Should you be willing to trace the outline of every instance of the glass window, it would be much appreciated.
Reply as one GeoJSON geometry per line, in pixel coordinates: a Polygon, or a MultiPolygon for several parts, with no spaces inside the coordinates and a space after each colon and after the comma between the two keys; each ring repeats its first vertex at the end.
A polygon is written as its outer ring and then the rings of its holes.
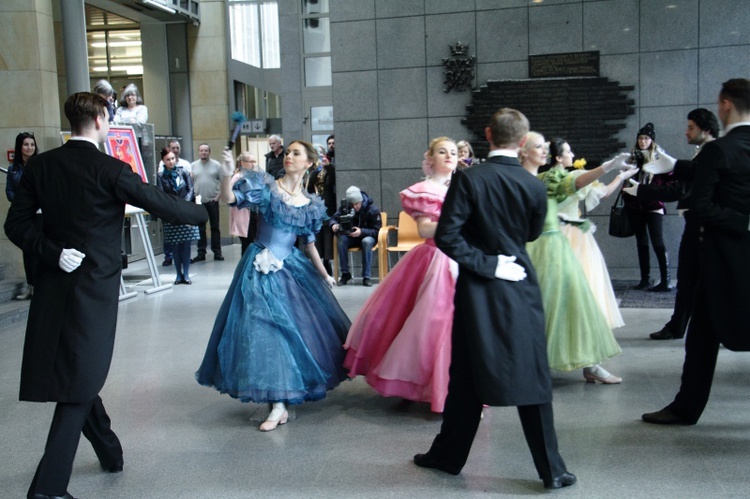
{"type": "Polygon", "coordinates": [[[331,57],[311,57],[305,59],[305,84],[307,87],[330,86],[332,83],[331,68],[331,57]]]}
{"type": "Polygon", "coordinates": [[[232,59],[257,67],[268,68],[280,68],[280,51],[278,17],[278,2],[246,2],[232,1],[229,6],[229,16],[232,59]]]}
{"type": "Polygon", "coordinates": [[[333,106],[322,106],[320,107],[311,107],[310,113],[311,117],[311,129],[314,131],[329,131],[334,129],[333,112],[333,106]]]}
{"type": "Polygon", "coordinates": [[[258,19],[257,4],[243,4],[229,5],[229,15],[231,46],[231,58],[238,61],[257,67],[261,67],[260,39],[258,29],[258,19]]]}
{"type": "Polygon", "coordinates": [[[302,0],[302,9],[303,15],[326,13],[330,12],[329,11],[329,0],[302,0]]]}
{"type": "Polygon", "coordinates": [[[279,34],[278,11],[278,4],[275,2],[265,2],[260,5],[261,11],[262,38],[263,44],[263,67],[268,68],[280,68],[280,47],[279,34]]]}
{"type": "Polygon", "coordinates": [[[88,59],[89,73],[91,77],[96,79],[126,76],[138,76],[143,74],[141,38],[139,25],[133,21],[86,4],[85,11],[87,31],[88,59]]]}
{"type": "Polygon", "coordinates": [[[330,52],[330,39],[329,18],[311,18],[303,20],[303,32],[304,52],[309,53],[330,52]]]}

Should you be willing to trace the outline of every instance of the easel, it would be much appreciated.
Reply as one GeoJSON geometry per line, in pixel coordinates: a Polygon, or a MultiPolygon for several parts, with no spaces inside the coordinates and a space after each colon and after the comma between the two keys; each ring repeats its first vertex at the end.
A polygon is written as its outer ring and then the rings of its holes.
{"type": "MultiPolygon", "coordinates": [[[[146,295],[172,288],[172,283],[162,284],[160,278],[153,249],[146,225],[145,219],[143,215],[143,210],[126,204],[126,215],[134,216],[143,245],[149,270],[152,280],[153,287],[145,290],[146,295]]],[[[119,300],[122,301],[136,296],[138,292],[127,292],[122,276],[121,275],[120,292],[119,300]]]]}

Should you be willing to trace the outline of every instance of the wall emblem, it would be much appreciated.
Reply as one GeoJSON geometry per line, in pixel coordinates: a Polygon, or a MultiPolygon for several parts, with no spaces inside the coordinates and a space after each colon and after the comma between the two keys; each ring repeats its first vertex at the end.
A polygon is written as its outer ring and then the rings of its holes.
{"type": "Polygon", "coordinates": [[[451,54],[451,58],[443,58],[444,74],[444,92],[448,92],[452,90],[462,92],[473,88],[475,57],[468,54],[469,49],[469,45],[464,45],[459,41],[454,45],[449,45],[451,54]]]}

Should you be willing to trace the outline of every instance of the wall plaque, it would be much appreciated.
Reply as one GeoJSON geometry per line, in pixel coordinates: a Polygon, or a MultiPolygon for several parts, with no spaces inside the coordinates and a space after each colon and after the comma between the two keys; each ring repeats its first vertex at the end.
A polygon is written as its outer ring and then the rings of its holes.
{"type": "Polygon", "coordinates": [[[528,57],[528,70],[530,78],[567,77],[584,77],[589,76],[598,77],[600,64],[599,57],[599,51],[592,51],[588,52],[583,52],[537,55],[528,57]]]}

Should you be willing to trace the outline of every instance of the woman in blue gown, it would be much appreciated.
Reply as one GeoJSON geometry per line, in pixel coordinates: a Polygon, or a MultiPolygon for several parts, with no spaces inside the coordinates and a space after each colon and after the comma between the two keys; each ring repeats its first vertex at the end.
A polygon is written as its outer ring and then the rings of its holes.
{"type": "Polygon", "coordinates": [[[217,316],[202,364],[196,374],[198,382],[245,402],[271,402],[272,408],[267,420],[260,426],[260,431],[271,431],[288,420],[286,405],[321,399],[348,376],[342,366],[344,356],[343,343],[351,323],[330,290],[335,281],[326,272],[315,247],[315,236],[326,217],[324,204],[318,196],[308,194],[302,185],[304,173],[318,160],[312,145],[295,140],[287,148],[284,160],[285,176],[277,180],[263,172],[249,171],[230,188],[230,180],[234,167],[231,153],[224,151],[222,199],[233,206],[251,209],[259,214],[258,236],[241,258],[226,296],[217,316]],[[294,246],[298,235],[304,238],[309,260],[294,246]]]}

